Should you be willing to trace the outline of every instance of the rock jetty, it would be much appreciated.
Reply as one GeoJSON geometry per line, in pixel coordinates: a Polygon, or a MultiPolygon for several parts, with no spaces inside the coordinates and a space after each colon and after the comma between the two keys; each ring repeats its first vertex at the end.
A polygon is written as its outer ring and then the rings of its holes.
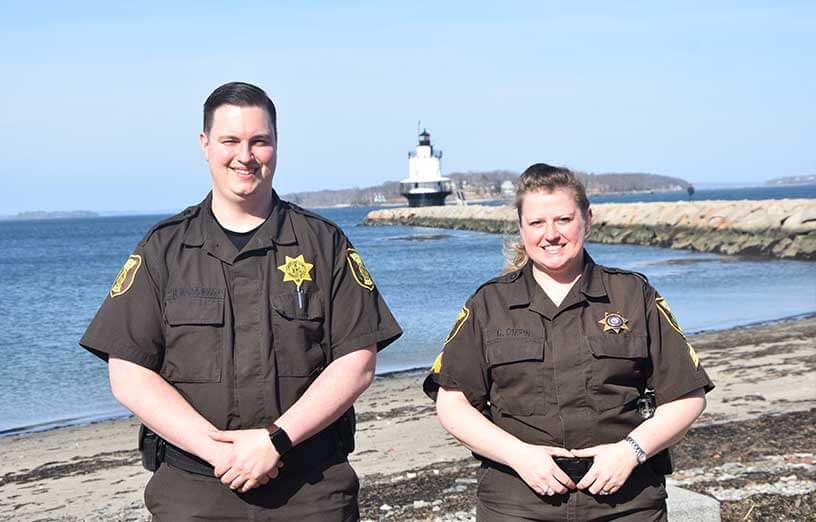
{"type": "MultiPolygon", "coordinates": [[[[745,255],[807,260],[816,260],[816,199],[787,199],[783,200],[766,200],[624,203],[593,204],[593,222],[589,242],[647,245],[734,255],[745,255]]],[[[470,230],[504,234],[517,234],[516,211],[511,205],[494,207],[474,205],[436,207],[383,209],[370,212],[364,221],[363,225],[403,225],[470,230]]]]}

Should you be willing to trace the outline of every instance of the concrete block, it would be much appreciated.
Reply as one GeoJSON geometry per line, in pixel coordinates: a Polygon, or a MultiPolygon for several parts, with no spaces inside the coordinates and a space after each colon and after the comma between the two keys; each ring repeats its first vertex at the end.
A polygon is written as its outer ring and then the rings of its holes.
{"type": "Polygon", "coordinates": [[[667,505],[668,509],[668,518],[670,522],[720,522],[720,503],[714,498],[674,486],[667,484],[666,488],[668,495],[667,505]]]}

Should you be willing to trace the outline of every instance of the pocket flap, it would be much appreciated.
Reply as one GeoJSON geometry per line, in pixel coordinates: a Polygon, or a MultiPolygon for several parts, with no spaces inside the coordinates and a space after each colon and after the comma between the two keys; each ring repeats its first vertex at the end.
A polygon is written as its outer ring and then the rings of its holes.
{"type": "Polygon", "coordinates": [[[487,363],[492,366],[529,360],[543,360],[544,350],[544,342],[543,338],[513,338],[505,340],[506,339],[488,341],[487,346],[487,363]]]}
{"type": "Polygon", "coordinates": [[[270,302],[272,306],[279,314],[288,319],[302,319],[317,320],[323,318],[324,312],[322,295],[316,291],[303,293],[303,308],[299,306],[297,291],[293,291],[282,294],[277,294],[270,297],[270,302]]]}
{"type": "Polygon", "coordinates": [[[167,301],[165,308],[165,317],[168,324],[172,326],[185,325],[221,325],[224,321],[224,298],[178,298],[167,301]]]}
{"type": "Polygon", "coordinates": [[[596,357],[624,358],[629,359],[644,358],[648,357],[647,337],[640,335],[610,335],[586,337],[587,341],[592,352],[596,357]]]}

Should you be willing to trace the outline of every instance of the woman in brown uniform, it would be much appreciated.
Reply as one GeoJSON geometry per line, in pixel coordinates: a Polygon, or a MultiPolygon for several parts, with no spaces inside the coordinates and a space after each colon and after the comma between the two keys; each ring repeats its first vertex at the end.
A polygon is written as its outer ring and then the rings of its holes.
{"type": "Polygon", "coordinates": [[[584,188],[571,171],[536,163],[522,174],[516,200],[521,241],[515,270],[482,285],[462,309],[425,384],[425,391],[437,401],[437,413],[444,427],[471,450],[484,463],[478,490],[477,518],[481,521],[532,520],[666,520],[664,475],[671,468],[666,449],[677,442],[705,407],[705,392],[714,388],[666,303],[641,274],[596,265],[583,247],[593,218],[584,188]],[[649,408],[647,390],[653,390],[656,408],[649,408]]]}

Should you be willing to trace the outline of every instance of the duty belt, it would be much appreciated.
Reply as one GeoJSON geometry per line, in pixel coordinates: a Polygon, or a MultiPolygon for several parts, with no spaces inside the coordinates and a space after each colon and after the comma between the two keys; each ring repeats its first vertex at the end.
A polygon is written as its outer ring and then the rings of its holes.
{"type": "MultiPolygon", "coordinates": [[[[140,432],[140,449],[143,453],[143,462],[146,468],[154,472],[162,461],[178,469],[203,476],[214,477],[214,468],[206,461],[166,441],[145,427],[140,432]],[[155,437],[155,456],[145,455],[145,451],[152,451],[143,445],[144,437],[155,437]],[[146,462],[153,462],[152,469],[146,462]]],[[[311,468],[327,461],[331,458],[337,458],[339,462],[346,459],[346,453],[341,446],[336,427],[332,425],[316,435],[299,444],[282,457],[286,470],[301,470],[311,468]]]]}

